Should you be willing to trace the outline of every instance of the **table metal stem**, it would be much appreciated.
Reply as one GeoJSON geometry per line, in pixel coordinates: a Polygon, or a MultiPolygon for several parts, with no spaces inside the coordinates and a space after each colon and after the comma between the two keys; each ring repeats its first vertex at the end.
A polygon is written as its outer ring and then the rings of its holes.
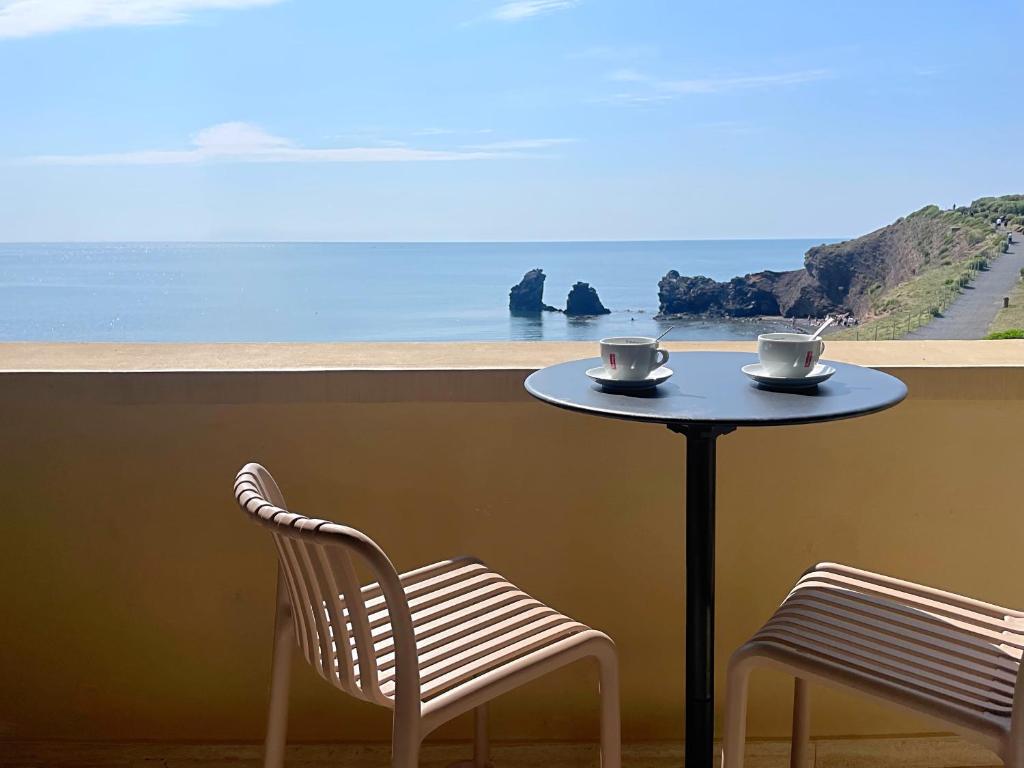
{"type": "Polygon", "coordinates": [[[709,427],[670,425],[670,429],[687,437],[686,466],[686,640],[685,669],[686,680],[685,739],[685,768],[711,768],[713,757],[714,717],[715,527],[716,441],[718,436],[732,431],[731,427],[709,427]]]}

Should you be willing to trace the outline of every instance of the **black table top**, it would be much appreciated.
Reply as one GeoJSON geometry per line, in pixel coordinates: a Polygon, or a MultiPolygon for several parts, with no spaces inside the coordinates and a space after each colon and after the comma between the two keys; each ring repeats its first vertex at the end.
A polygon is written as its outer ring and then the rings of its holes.
{"type": "Polygon", "coordinates": [[[812,389],[796,392],[783,392],[764,389],[747,378],[739,368],[758,359],[755,354],[727,352],[672,352],[667,366],[675,372],[673,377],[653,390],[628,394],[610,393],[586,377],[585,370],[602,364],[599,358],[573,361],[552,366],[534,372],[525,381],[526,391],[539,399],[562,408],[602,416],[655,423],[733,426],[762,426],[813,423],[860,416],[889,408],[904,399],[908,390],[901,380],[879,371],[845,363],[823,361],[837,369],[832,378],[812,389]]]}

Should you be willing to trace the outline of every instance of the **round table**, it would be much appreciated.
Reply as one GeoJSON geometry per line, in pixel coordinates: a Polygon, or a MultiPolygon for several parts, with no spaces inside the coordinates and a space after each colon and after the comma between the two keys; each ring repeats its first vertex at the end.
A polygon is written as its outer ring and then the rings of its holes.
{"type": "Polygon", "coordinates": [[[609,392],[586,377],[585,370],[602,364],[599,358],[573,361],[538,370],[526,378],[525,387],[532,396],[557,407],[599,416],[668,425],[669,429],[686,437],[686,672],[685,763],[687,768],[711,768],[714,728],[714,561],[716,438],[738,428],[804,424],[850,418],[881,411],[899,403],[908,393],[902,381],[882,372],[853,365],[828,361],[837,371],[829,381],[809,390],[785,392],[766,389],[750,381],[739,368],[758,359],[755,354],[720,352],[674,352],[667,364],[676,374],[654,390],[627,394],[609,392]]]}

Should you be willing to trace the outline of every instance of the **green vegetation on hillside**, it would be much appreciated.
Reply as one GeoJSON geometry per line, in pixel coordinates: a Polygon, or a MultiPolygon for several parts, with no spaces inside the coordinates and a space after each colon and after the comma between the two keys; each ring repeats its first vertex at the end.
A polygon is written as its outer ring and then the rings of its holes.
{"type": "Polygon", "coordinates": [[[842,330],[830,336],[836,339],[898,339],[942,313],[989,263],[1002,253],[1005,236],[993,231],[992,223],[998,217],[1019,217],[1024,227],[1024,194],[1002,198],[982,198],[966,208],[944,211],[932,204],[906,217],[940,236],[930,241],[941,243],[936,249],[923,240],[916,246],[924,251],[921,255],[922,267],[914,277],[886,290],[879,289],[871,298],[870,314],[856,327],[842,330]],[[957,249],[958,234],[962,234],[967,248],[957,249]]]}
{"type": "Polygon", "coordinates": [[[1009,195],[1000,197],[987,197],[974,201],[969,208],[965,209],[970,216],[978,218],[988,223],[994,223],[997,218],[1001,218],[1013,227],[1024,228],[1024,195],[1009,195]]]}

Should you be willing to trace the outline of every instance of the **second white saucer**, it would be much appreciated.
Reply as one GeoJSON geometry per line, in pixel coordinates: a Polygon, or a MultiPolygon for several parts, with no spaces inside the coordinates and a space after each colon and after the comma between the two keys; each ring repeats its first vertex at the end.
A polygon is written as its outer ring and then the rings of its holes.
{"type": "Polygon", "coordinates": [[[808,375],[801,377],[790,377],[769,375],[760,362],[747,365],[741,368],[742,372],[754,381],[765,386],[782,389],[801,389],[813,387],[827,380],[836,372],[835,368],[819,362],[808,375]]]}

